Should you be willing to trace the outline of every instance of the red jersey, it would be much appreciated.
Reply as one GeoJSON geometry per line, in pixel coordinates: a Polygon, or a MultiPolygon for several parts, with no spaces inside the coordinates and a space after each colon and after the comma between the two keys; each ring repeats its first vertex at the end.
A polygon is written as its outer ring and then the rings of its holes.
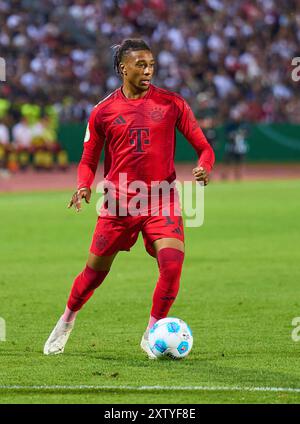
{"type": "Polygon", "coordinates": [[[143,181],[150,186],[152,181],[174,181],[176,177],[174,163],[176,128],[181,132],[194,148],[199,156],[198,165],[210,172],[214,163],[214,153],[198,124],[191,109],[184,99],[179,95],[157,87],[151,84],[144,98],[130,99],[125,96],[120,88],[98,103],[93,110],[90,117],[85,137],[83,154],[78,169],[78,188],[90,187],[94,179],[101,152],[104,146],[105,151],[104,172],[105,179],[117,184],[120,173],[127,173],[128,183],[137,180],[143,181]]]}

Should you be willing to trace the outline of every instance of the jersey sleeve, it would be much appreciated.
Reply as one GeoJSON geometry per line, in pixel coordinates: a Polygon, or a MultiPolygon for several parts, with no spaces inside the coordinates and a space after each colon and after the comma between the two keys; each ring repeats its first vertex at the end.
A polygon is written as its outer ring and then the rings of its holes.
{"type": "Polygon", "coordinates": [[[214,152],[198,124],[196,119],[190,107],[184,99],[178,99],[177,103],[178,109],[178,117],[176,125],[178,129],[184,136],[193,147],[197,153],[198,157],[198,166],[204,168],[208,172],[210,172],[213,166],[215,161],[215,157],[214,152]]]}
{"type": "Polygon", "coordinates": [[[101,152],[105,141],[105,137],[97,121],[99,117],[99,108],[94,108],[90,116],[87,127],[84,140],[83,147],[83,151],[80,163],[79,162],[77,173],[77,188],[90,188],[94,180],[101,152]]]}

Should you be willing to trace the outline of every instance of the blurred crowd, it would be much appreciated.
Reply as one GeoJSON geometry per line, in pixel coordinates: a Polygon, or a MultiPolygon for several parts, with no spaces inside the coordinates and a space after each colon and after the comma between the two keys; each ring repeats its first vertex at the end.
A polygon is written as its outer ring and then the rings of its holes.
{"type": "Polygon", "coordinates": [[[149,43],[157,59],[155,84],[179,93],[188,100],[198,117],[204,120],[204,125],[212,119],[219,124],[230,118],[240,117],[251,122],[300,122],[300,106],[299,85],[291,79],[292,58],[300,55],[300,2],[296,0],[132,0],[102,0],[98,1],[82,0],[0,0],[0,55],[6,59],[8,80],[5,84],[1,84],[0,95],[16,107],[25,103],[38,104],[42,106],[53,105],[62,121],[85,120],[93,107],[103,96],[116,88],[121,82],[113,72],[111,46],[129,37],[141,37],[149,43]]]}
{"type": "Polygon", "coordinates": [[[29,104],[25,104],[19,109],[18,118],[14,124],[12,116],[7,111],[7,101],[0,99],[0,177],[5,177],[19,170],[25,171],[28,167],[33,167],[37,170],[50,170],[55,169],[66,170],[68,167],[68,154],[61,146],[57,139],[57,115],[51,112],[51,108],[40,113],[40,107],[29,104]]]}

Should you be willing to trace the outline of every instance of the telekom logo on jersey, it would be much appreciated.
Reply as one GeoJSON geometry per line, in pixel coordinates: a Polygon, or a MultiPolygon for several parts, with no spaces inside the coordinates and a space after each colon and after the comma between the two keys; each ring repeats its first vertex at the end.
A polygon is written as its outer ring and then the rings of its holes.
{"type": "Polygon", "coordinates": [[[129,131],[129,141],[130,145],[134,145],[136,147],[133,151],[133,153],[143,153],[146,151],[144,150],[143,149],[143,145],[149,145],[150,143],[149,134],[150,136],[150,129],[148,128],[130,128],[129,131]]]}
{"type": "MultiPolygon", "coordinates": [[[[190,181],[174,181],[170,183],[167,181],[152,181],[150,186],[143,181],[139,180],[132,181],[128,183],[127,173],[120,173],[118,182],[115,184],[111,181],[105,180],[98,183],[96,191],[100,196],[96,206],[97,214],[103,216],[160,216],[185,216],[185,227],[200,227],[204,221],[204,185],[190,181]]],[[[136,148],[139,152],[142,147],[137,144],[136,148]]]]}

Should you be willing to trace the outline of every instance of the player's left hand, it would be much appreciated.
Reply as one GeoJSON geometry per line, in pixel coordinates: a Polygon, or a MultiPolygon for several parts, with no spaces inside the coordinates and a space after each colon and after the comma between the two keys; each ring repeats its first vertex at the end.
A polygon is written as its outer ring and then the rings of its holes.
{"type": "Polygon", "coordinates": [[[193,173],[195,180],[199,182],[203,182],[205,186],[208,184],[209,180],[208,173],[205,169],[206,168],[201,167],[197,167],[193,169],[193,173]]]}

